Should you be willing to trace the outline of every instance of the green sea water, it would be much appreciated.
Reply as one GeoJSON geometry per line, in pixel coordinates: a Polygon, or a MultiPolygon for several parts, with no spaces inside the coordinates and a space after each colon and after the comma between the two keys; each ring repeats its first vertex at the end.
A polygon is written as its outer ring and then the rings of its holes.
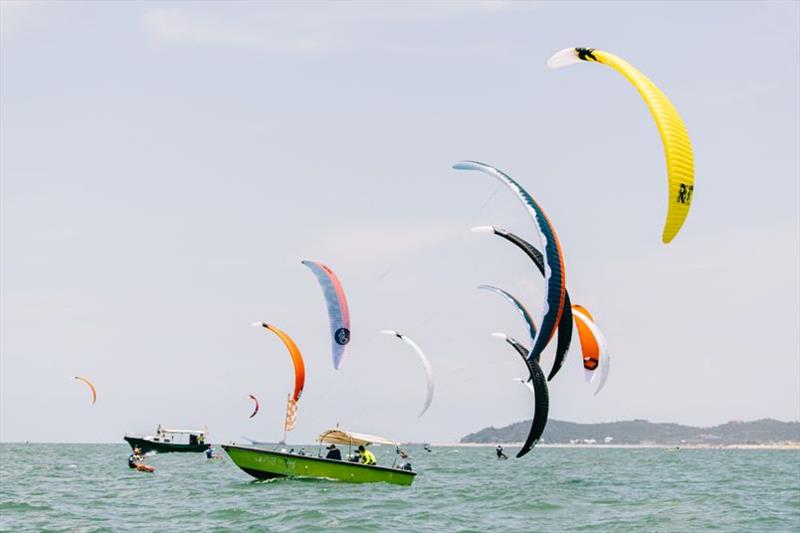
{"type": "MultiPolygon", "coordinates": [[[[157,469],[154,475],[128,469],[126,444],[0,444],[0,527],[3,531],[44,530],[94,531],[242,531],[544,531],[779,531],[800,532],[800,452],[796,450],[742,450],[714,449],[669,451],[664,449],[538,448],[523,459],[496,460],[493,448],[434,448],[432,454],[411,446],[412,463],[419,474],[410,488],[384,484],[357,485],[323,480],[293,480],[255,481],[227,459],[208,461],[202,454],[163,454],[146,458],[157,469]]],[[[380,462],[390,461],[390,449],[375,448],[380,462]]]]}

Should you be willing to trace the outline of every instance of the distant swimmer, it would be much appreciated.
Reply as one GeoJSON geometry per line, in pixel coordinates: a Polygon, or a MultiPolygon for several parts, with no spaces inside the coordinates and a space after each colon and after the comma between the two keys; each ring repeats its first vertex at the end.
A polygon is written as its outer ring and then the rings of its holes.
{"type": "Polygon", "coordinates": [[[501,445],[496,446],[496,452],[498,460],[505,460],[509,458],[504,454],[503,449],[501,445]]]}

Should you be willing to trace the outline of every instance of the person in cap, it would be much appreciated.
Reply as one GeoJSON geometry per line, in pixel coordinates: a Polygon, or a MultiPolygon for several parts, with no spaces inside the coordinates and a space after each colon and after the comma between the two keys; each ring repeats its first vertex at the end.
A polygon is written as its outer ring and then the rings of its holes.
{"type": "Polygon", "coordinates": [[[328,450],[326,457],[326,459],[341,460],[342,458],[341,452],[334,444],[330,444],[326,449],[328,450]]]}
{"type": "Polygon", "coordinates": [[[359,445],[358,450],[359,455],[360,453],[360,460],[361,464],[370,465],[376,465],[376,459],[374,455],[362,445],[359,445]]]}
{"type": "Polygon", "coordinates": [[[349,461],[352,462],[360,463],[361,461],[361,451],[358,449],[356,449],[352,456],[349,457],[349,461]]]}

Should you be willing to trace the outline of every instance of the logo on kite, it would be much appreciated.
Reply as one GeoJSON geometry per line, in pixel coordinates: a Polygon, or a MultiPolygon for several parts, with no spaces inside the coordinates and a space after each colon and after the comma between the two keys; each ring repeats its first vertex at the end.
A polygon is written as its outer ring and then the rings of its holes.
{"type": "Polygon", "coordinates": [[[349,342],[350,338],[350,333],[349,329],[345,328],[340,328],[335,331],[334,337],[337,344],[341,345],[345,345],[349,342]]]}
{"type": "Polygon", "coordinates": [[[687,188],[687,184],[681,183],[679,189],[677,200],[678,203],[686,204],[690,204],[693,191],[693,185],[689,185],[687,188]]]}
{"type": "Polygon", "coordinates": [[[593,55],[594,49],[588,48],[576,48],[575,50],[580,60],[587,61],[591,60],[598,61],[596,57],[593,55]]]}

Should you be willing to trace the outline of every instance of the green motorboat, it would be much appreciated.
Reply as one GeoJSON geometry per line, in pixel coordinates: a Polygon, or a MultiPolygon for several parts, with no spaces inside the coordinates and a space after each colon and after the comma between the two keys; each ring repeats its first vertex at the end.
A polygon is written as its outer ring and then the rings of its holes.
{"type": "Polygon", "coordinates": [[[202,452],[209,448],[210,444],[205,443],[205,437],[207,433],[207,429],[197,430],[173,429],[166,429],[159,426],[155,435],[141,436],[125,435],[124,440],[129,443],[132,449],[139,448],[145,453],[152,451],[159,453],[176,452],[202,452]],[[182,437],[186,435],[189,437],[182,437]]]}
{"type": "MultiPolygon", "coordinates": [[[[257,447],[234,445],[222,445],[235,464],[247,473],[258,479],[268,479],[286,477],[315,478],[329,479],[357,483],[383,482],[407,486],[411,485],[416,475],[408,463],[390,467],[377,465],[368,465],[342,460],[271,450],[257,447]]],[[[333,429],[322,433],[318,439],[319,443],[340,444],[350,446],[377,444],[387,444],[397,447],[396,443],[382,438],[369,435],[351,433],[338,429],[333,429]]]]}

